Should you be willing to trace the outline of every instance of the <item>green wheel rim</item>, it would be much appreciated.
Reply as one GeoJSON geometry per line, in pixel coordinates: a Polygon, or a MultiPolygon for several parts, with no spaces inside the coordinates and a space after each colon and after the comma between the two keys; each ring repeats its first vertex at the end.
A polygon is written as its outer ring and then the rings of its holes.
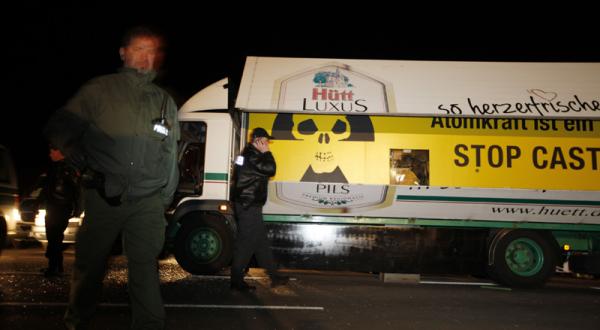
{"type": "Polygon", "coordinates": [[[544,262],[544,256],[543,251],[539,244],[532,240],[527,238],[520,238],[511,242],[507,247],[505,254],[505,260],[508,267],[512,272],[520,276],[528,277],[539,273],[543,266],[544,262]]]}
{"type": "Polygon", "coordinates": [[[199,228],[192,232],[188,246],[189,250],[196,260],[201,263],[209,263],[215,260],[220,254],[222,247],[222,242],[220,237],[217,232],[209,228],[199,228]]]}

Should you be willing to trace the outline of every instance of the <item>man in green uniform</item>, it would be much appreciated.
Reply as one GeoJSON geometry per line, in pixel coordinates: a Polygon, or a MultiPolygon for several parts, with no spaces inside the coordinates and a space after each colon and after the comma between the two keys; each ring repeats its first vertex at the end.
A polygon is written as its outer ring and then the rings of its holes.
{"type": "Polygon", "coordinates": [[[102,286],[108,256],[117,236],[122,235],[124,252],[128,261],[128,287],[131,304],[133,329],[163,329],[165,316],[159,285],[157,258],[163,246],[166,222],[164,216],[165,209],[170,203],[178,181],[177,158],[177,142],[179,135],[176,104],[167,93],[152,82],[163,59],[163,36],[150,27],[134,27],[125,34],[119,52],[124,65],[118,73],[97,77],[84,84],[65,106],[55,113],[46,126],[45,135],[52,144],[61,150],[71,164],[80,170],[84,191],[85,218],[78,232],[75,248],[75,259],[69,303],[65,318],[68,329],[85,329],[92,318],[102,286]]]}

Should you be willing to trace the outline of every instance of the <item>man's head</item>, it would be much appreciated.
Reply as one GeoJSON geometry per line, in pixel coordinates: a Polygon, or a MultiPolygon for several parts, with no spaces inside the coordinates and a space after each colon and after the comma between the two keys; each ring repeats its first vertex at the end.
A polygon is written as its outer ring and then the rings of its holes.
{"type": "Polygon", "coordinates": [[[164,52],[165,42],[163,34],[154,28],[146,26],[137,26],[130,29],[124,34],[119,52],[120,56],[124,63],[124,67],[136,69],[140,72],[144,73],[158,70],[162,64],[164,57],[164,52]]]}
{"type": "Polygon", "coordinates": [[[252,133],[252,141],[255,141],[261,138],[269,139],[273,139],[274,137],[270,135],[269,135],[265,129],[261,127],[258,127],[254,129],[252,133]]]}
{"type": "Polygon", "coordinates": [[[64,160],[65,158],[61,151],[52,146],[50,146],[49,149],[49,156],[52,161],[55,162],[64,160]]]}

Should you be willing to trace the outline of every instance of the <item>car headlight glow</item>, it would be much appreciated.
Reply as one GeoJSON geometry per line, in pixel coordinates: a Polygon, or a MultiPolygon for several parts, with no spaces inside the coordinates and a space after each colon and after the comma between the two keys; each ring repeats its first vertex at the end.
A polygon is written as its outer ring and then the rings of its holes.
{"type": "Polygon", "coordinates": [[[12,208],[11,213],[10,220],[15,221],[13,222],[21,221],[21,216],[18,208],[12,208]]]}
{"type": "Polygon", "coordinates": [[[44,209],[40,209],[37,214],[35,218],[35,225],[38,226],[45,226],[45,222],[46,210],[44,209]]]}

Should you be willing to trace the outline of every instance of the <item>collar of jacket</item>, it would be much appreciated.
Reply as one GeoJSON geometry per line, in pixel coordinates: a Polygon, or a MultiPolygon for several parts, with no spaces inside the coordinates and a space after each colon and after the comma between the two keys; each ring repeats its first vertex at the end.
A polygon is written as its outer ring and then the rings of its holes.
{"type": "Polygon", "coordinates": [[[261,154],[261,151],[257,149],[254,145],[255,144],[249,143],[248,142],[249,151],[250,151],[256,154],[261,154]]]}
{"type": "Polygon", "coordinates": [[[146,84],[151,82],[155,79],[157,75],[156,71],[143,72],[139,72],[137,69],[133,68],[125,67],[119,68],[119,72],[125,74],[136,82],[140,84],[146,84]]]}

